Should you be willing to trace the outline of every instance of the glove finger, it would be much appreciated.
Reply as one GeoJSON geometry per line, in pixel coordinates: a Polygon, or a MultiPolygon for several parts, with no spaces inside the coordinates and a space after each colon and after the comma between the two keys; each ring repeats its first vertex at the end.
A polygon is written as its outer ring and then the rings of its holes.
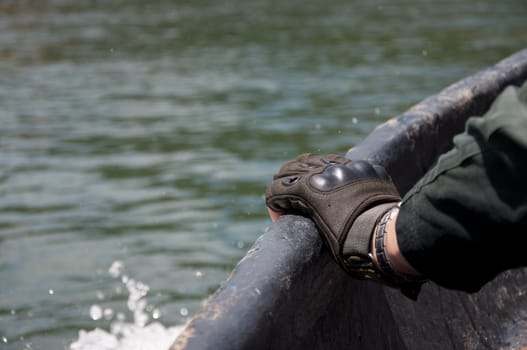
{"type": "Polygon", "coordinates": [[[322,155],[316,154],[306,153],[301,155],[297,158],[297,162],[306,164],[312,167],[321,167],[325,166],[329,164],[344,164],[351,161],[346,158],[335,154],[322,155]]]}
{"type": "Polygon", "coordinates": [[[351,162],[352,161],[348,159],[339,155],[333,154],[328,154],[322,161],[326,164],[331,163],[346,164],[351,162]]]}
{"type": "Polygon", "coordinates": [[[290,212],[292,208],[291,202],[292,198],[290,188],[286,188],[288,185],[284,186],[283,179],[278,179],[269,184],[266,189],[265,194],[266,205],[270,208],[275,211],[282,212],[290,212]]]}
{"type": "Polygon", "coordinates": [[[303,167],[301,163],[296,160],[292,160],[283,164],[278,173],[273,176],[274,181],[275,180],[290,176],[298,175],[306,172],[309,171],[309,167],[303,167]]]}
{"type": "Polygon", "coordinates": [[[329,164],[345,164],[350,162],[350,160],[341,156],[331,154],[324,156],[318,154],[304,153],[297,157],[297,159],[290,161],[286,163],[280,168],[279,173],[274,176],[273,179],[277,179],[290,176],[299,175],[311,171],[316,168],[320,168],[328,165],[329,164]]]}

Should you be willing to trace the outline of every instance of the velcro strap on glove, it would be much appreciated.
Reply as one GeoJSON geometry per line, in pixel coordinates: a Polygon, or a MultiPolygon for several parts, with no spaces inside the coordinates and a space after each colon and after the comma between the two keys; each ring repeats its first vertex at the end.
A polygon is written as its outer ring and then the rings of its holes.
{"type": "Polygon", "coordinates": [[[379,219],[388,211],[396,205],[396,202],[390,202],[388,203],[379,205],[367,210],[357,217],[352,226],[343,245],[342,252],[344,258],[355,256],[367,259],[372,250],[371,243],[373,231],[379,219]]]}

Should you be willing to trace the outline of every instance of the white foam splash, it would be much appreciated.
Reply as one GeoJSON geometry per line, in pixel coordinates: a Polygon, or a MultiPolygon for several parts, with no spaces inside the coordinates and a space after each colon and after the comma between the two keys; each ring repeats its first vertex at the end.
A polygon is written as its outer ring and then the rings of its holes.
{"type": "MultiPolygon", "coordinates": [[[[184,326],[167,327],[156,321],[149,323],[150,315],[146,310],[152,310],[152,319],[157,320],[160,316],[160,310],[149,306],[145,298],[149,290],[148,285],[130,278],[125,275],[121,275],[125,265],[120,261],[115,261],[109,269],[109,275],[115,278],[121,277],[121,281],[126,287],[129,293],[127,307],[133,313],[134,323],[125,322],[124,314],[117,312],[116,319],[111,324],[109,331],[98,328],[90,331],[80,330],[78,338],[70,346],[70,350],[149,350],[168,349],[179,333],[183,330],[184,326]]],[[[94,304],[90,308],[89,315],[94,320],[100,320],[103,316],[108,320],[112,318],[114,314],[113,310],[94,304]]]]}
{"type": "Polygon", "coordinates": [[[158,322],[154,322],[144,326],[140,326],[133,324],[116,321],[112,323],[110,332],[97,328],[91,331],[80,330],[78,339],[70,345],[70,350],[151,350],[168,349],[174,341],[183,328],[182,326],[166,328],[158,322]]]}

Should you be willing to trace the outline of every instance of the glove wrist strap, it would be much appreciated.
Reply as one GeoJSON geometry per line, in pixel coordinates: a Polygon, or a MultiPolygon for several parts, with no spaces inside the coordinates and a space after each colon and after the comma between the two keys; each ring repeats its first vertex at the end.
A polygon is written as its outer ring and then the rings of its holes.
{"type": "Polygon", "coordinates": [[[384,216],[384,214],[391,210],[396,204],[394,201],[389,203],[381,204],[369,209],[357,217],[350,229],[342,248],[342,255],[345,257],[349,257],[353,256],[368,259],[372,251],[371,246],[372,235],[376,225],[380,218],[384,216]]]}
{"type": "Polygon", "coordinates": [[[343,245],[342,252],[344,269],[355,278],[373,280],[389,286],[400,289],[403,294],[413,300],[417,299],[421,286],[426,280],[401,274],[394,270],[390,263],[385,250],[385,239],[388,223],[391,219],[393,214],[398,207],[396,202],[389,202],[369,209],[360,215],[355,221],[343,245]],[[379,267],[374,264],[372,254],[374,248],[379,267]],[[374,229],[376,234],[374,246],[371,246],[372,236],[374,229]]]}
{"type": "Polygon", "coordinates": [[[341,253],[342,258],[340,260],[345,271],[354,277],[359,279],[372,280],[394,287],[398,287],[391,280],[387,279],[381,271],[374,265],[373,261],[371,241],[374,230],[381,218],[388,212],[397,205],[397,202],[389,202],[371,208],[359,215],[352,225],[344,242],[341,253]]]}

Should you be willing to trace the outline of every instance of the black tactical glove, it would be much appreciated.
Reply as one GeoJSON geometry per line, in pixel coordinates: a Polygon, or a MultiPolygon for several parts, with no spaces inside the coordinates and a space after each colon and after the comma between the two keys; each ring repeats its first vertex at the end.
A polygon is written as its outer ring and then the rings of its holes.
{"type": "MultiPolygon", "coordinates": [[[[386,213],[396,206],[401,199],[396,188],[383,167],[371,164],[366,161],[354,161],[335,155],[322,156],[314,154],[303,154],[296,159],[283,165],[266,191],[266,205],[276,212],[294,213],[307,216],[313,219],[323,239],[329,248],[333,257],[344,270],[356,278],[374,280],[393,287],[401,288],[404,294],[415,300],[422,282],[376,269],[372,261],[372,251],[371,242],[373,230],[386,213]]],[[[377,249],[377,254],[384,254],[377,249]]]]}

